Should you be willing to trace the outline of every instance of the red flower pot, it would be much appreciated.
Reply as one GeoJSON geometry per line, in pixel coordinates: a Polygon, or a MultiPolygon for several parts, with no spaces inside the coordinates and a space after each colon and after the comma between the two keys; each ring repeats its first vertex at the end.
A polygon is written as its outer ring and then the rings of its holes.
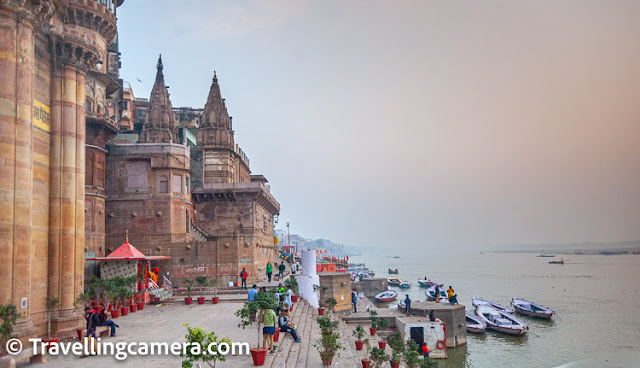
{"type": "Polygon", "coordinates": [[[192,303],[192,297],[186,297],[188,298],[184,298],[186,306],[187,305],[191,305],[192,303]]]}
{"type": "Polygon", "coordinates": [[[291,296],[292,302],[298,302],[298,300],[299,296],[297,295],[293,295],[291,296]]]}
{"type": "Polygon", "coordinates": [[[323,363],[324,366],[330,366],[332,363],[333,355],[328,357],[323,357],[321,354],[321,359],[323,363]]]}
{"type": "Polygon", "coordinates": [[[259,366],[260,366],[264,365],[266,358],[267,353],[268,349],[250,349],[250,350],[254,365],[259,366]]]}
{"type": "Polygon", "coordinates": [[[398,368],[400,363],[400,361],[390,361],[391,367],[392,368],[398,368]]]}
{"type": "Polygon", "coordinates": [[[197,300],[198,300],[198,304],[204,304],[205,302],[205,297],[198,297],[197,300]]]}
{"type": "Polygon", "coordinates": [[[326,308],[318,308],[318,313],[320,316],[324,315],[325,309],[326,308]]]}
{"type": "Polygon", "coordinates": [[[370,328],[370,332],[371,336],[374,336],[376,334],[376,330],[378,329],[374,328],[370,328]]]}
{"type": "Polygon", "coordinates": [[[103,308],[102,306],[99,306],[96,308],[95,309],[98,314],[101,313],[101,312],[103,308]]]}
{"type": "Polygon", "coordinates": [[[49,350],[53,344],[57,344],[59,340],[59,337],[54,337],[56,338],[46,339],[42,339],[42,344],[47,346],[47,351],[49,351],[49,350]]]}
{"type": "Polygon", "coordinates": [[[112,319],[114,319],[119,318],[120,314],[120,310],[117,310],[115,309],[110,311],[112,319]]]}
{"type": "Polygon", "coordinates": [[[370,368],[371,362],[371,360],[367,359],[363,359],[361,360],[362,366],[364,368],[370,368]]]}
{"type": "Polygon", "coordinates": [[[137,311],[138,309],[137,304],[131,304],[129,307],[131,313],[132,311],[132,313],[137,311]]]}
{"type": "Polygon", "coordinates": [[[145,303],[144,302],[141,302],[137,303],[137,306],[138,310],[143,310],[145,305],[145,303]]]}
{"type": "Polygon", "coordinates": [[[122,315],[125,316],[127,315],[129,311],[129,307],[122,307],[121,310],[122,315]]]}
{"type": "Polygon", "coordinates": [[[277,342],[279,341],[280,329],[281,328],[276,328],[275,330],[274,341],[277,342]]]}
{"type": "Polygon", "coordinates": [[[356,350],[362,350],[363,348],[363,346],[364,342],[362,341],[355,341],[356,350]]]}
{"type": "Polygon", "coordinates": [[[80,342],[83,338],[84,328],[78,328],[76,330],[78,339],[80,342]]]}
{"type": "Polygon", "coordinates": [[[379,348],[383,350],[385,350],[387,343],[388,342],[382,341],[378,341],[379,348]]]}
{"type": "Polygon", "coordinates": [[[219,302],[219,297],[213,297],[212,300],[213,304],[218,304],[219,302]]]}

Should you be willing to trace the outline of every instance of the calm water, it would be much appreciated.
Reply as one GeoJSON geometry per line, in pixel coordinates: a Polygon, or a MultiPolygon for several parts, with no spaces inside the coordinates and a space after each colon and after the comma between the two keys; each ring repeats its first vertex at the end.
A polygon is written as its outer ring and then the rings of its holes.
{"type": "Polygon", "coordinates": [[[547,264],[552,258],[539,258],[534,254],[464,254],[447,256],[427,257],[420,254],[399,254],[399,260],[380,252],[377,256],[352,257],[351,262],[363,262],[381,277],[388,277],[387,268],[399,268],[399,277],[413,282],[411,289],[398,290],[401,298],[408,292],[413,301],[425,301],[424,288],[417,287],[417,278],[428,278],[445,284],[445,288],[452,284],[460,303],[471,309],[471,296],[482,297],[508,306],[513,295],[551,307],[557,313],[549,320],[539,320],[522,316],[531,329],[524,336],[510,336],[488,331],[485,335],[468,334],[468,346],[448,350],[449,358],[440,362],[440,367],[554,367],[564,365],[568,367],[640,367],[640,255],[597,256],[579,255],[563,256],[567,263],[563,265],[547,264]]]}

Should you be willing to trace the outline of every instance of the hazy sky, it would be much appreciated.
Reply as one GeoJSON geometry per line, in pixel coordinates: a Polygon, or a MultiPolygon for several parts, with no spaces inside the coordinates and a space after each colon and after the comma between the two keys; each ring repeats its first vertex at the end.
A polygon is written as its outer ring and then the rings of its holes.
{"type": "Polygon", "coordinates": [[[640,240],[640,2],[636,1],[244,1],[210,1],[127,0],[118,10],[122,77],[131,83],[136,96],[148,98],[154,78],[157,55],[162,54],[173,106],[203,107],[215,69],[235,127],[236,141],[250,157],[252,173],[266,175],[281,206],[280,227],[290,221],[292,231],[308,237],[323,237],[350,245],[478,248],[515,243],[640,240]]]}

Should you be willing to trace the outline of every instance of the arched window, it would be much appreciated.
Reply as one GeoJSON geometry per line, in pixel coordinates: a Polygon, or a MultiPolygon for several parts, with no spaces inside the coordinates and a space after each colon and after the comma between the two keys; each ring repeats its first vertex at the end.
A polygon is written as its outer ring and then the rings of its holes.
{"type": "Polygon", "coordinates": [[[168,179],[166,176],[161,176],[160,179],[160,193],[167,193],[169,192],[169,188],[168,179]]]}
{"type": "Polygon", "coordinates": [[[91,98],[86,98],[85,107],[85,112],[92,112],[94,111],[94,107],[93,100],[89,99],[91,98]]]}

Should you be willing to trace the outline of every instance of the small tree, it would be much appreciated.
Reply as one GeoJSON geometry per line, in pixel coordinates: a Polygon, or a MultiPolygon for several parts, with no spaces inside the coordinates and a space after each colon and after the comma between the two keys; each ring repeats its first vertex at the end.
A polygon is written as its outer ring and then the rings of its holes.
{"type": "Polygon", "coordinates": [[[376,368],[380,368],[382,364],[388,360],[388,356],[385,354],[384,350],[379,348],[380,347],[373,347],[370,352],[369,357],[371,361],[371,367],[376,368]]]}
{"type": "Polygon", "coordinates": [[[329,289],[327,288],[329,287],[325,286],[314,285],[314,292],[319,293],[318,296],[319,307],[322,308],[323,306],[322,300],[324,293],[329,289]]]}
{"type": "Polygon", "coordinates": [[[211,367],[215,367],[217,361],[225,362],[225,356],[214,351],[214,355],[209,353],[208,348],[211,344],[215,344],[214,346],[224,343],[231,344],[231,340],[226,337],[219,339],[218,338],[213,331],[207,334],[202,328],[192,327],[185,323],[184,325],[187,329],[187,333],[185,336],[186,343],[189,348],[183,350],[180,354],[181,357],[186,359],[182,361],[182,368],[192,368],[195,362],[202,362],[207,364],[211,367]],[[200,349],[194,349],[192,344],[200,345],[200,349]],[[194,355],[194,350],[198,353],[194,355]]]}
{"type": "Polygon", "coordinates": [[[324,365],[322,366],[326,367],[330,366],[330,362],[336,355],[339,356],[339,351],[344,349],[339,340],[339,333],[334,330],[337,328],[339,321],[332,321],[327,317],[319,317],[317,320],[322,331],[322,333],[319,345],[314,345],[319,352],[324,365]]]}
{"type": "Polygon", "coordinates": [[[334,309],[337,304],[337,300],[334,298],[328,298],[326,300],[325,298],[325,303],[331,310],[335,310],[334,309]]]}
{"type": "Polygon", "coordinates": [[[428,358],[424,358],[426,359],[418,359],[418,367],[421,368],[433,368],[438,367],[438,362],[430,359],[428,358]]]}
{"type": "Polygon", "coordinates": [[[190,279],[184,279],[184,283],[186,284],[186,295],[187,297],[191,297],[191,292],[193,284],[194,281],[190,279]]]}
{"type": "Polygon", "coordinates": [[[337,329],[339,325],[339,321],[337,320],[333,320],[328,316],[321,316],[316,319],[316,320],[322,333],[322,334],[326,334],[335,332],[337,329]]]}
{"type": "Polygon", "coordinates": [[[198,284],[202,286],[206,286],[208,285],[207,280],[208,279],[204,276],[197,276],[195,279],[195,280],[198,284]]]}
{"type": "Polygon", "coordinates": [[[395,332],[389,337],[388,342],[389,345],[392,350],[392,354],[391,361],[400,361],[404,350],[405,349],[405,345],[401,335],[399,331],[395,329],[395,332]]]}
{"type": "Polygon", "coordinates": [[[418,351],[418,347],[417,343],[413,340],[409,340],[404,351],[403,356],[405,364],[409,367],[415,367],[419,363],[419,359],[420,355],[418,351]]]}
{"type": "Polygon", "coordinates": [[[252,302],[245,302],[244,307],[241,309],[235,312],[235,315],[241,318],[241,322],[237,325],[243,329],[250,325],[257,324],[257,349],[260,345],[260,328],[264,314],[269,309],[275,309],[279,305],[277,304],[275,294],[271,292],[259,292],[252,302]],[[258,314],[258,318],[252,318],[258,314]]]}
{"type": "Polygon", "coordinates": [[[389,321],[386,319],[380,317],[376,317],[375,322],[372,322],[372,326],[377,329],[380,330],[382,330],[388,327],[389,325],[389,321]]]}
{"type": "Polygon", "coordinates": [[[362,342],[364,337],[366,333],[362,325],[358,325],[352,332],[352,334],[355,338],[356,336],[356,341],[361,342],[362,342]]]}
{"type": "Polygon", "coordinates": [[[59,304],[60,303],[58,298],[52,297],[54,298],[45,297],[45,306],[47,313],[47,333],[48,339],[51,339],[51,313],[59,304]]]}
{"type": "Polygon", "coordinates": [[[5,345],[8,340],[12,338],[13,329],[15,325],[17,320],[20,316],[15,305],[14,304],[0,305],[0,319],[2,322],[0,325],[0,351],[5,351],[5,345]]]}
{"type": "Polygon", "coordinates": [[[290,277],[286,279],[284,283],[286,287],[290,287],[293,293],[296,294],[299,292],[299,288],[297,280],[295,277],[290,277]]]}
{"type": "Polygon", "coordinates": [[[218,295],[218,287],[219,279],[216,277],[212,277],[208,284],[209,284],[209,286],[213,287],[214,293],[214,297],[217,297],[218,295]]]}

